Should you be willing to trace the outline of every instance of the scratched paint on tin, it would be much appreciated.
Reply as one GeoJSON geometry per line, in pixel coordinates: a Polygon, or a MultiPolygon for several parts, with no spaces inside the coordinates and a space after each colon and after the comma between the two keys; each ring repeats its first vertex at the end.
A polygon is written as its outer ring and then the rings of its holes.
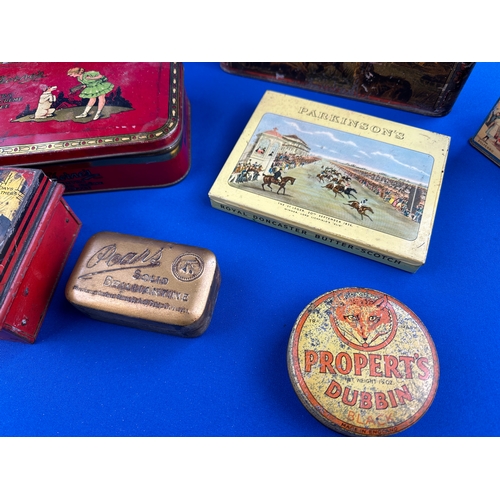
{"type": "Polygon", "coordinates": [[[291,333],[288,351],[288,366],[292,384],[304,406],[322,423],[339,432],[350,435],[387,435],[399,432],[413,424],[427,411],[436,393],[439,375],[439,362],[433,341],[422,322],[411,310],[391,296],[371,289],[355,288],[345,288],[332,291],[321,296],[306,307],[297,320],[291,333]]]}

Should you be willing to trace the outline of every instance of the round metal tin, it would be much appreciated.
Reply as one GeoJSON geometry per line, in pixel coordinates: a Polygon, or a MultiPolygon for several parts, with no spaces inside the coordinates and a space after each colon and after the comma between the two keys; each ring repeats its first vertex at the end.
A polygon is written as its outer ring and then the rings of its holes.
{"type": "Polygon", "coordinates": [[[431,405],[437,390],[439,375],[439,361],[433,341],[423,323],[408,307],[387,294],[367,288],[342,288],[324,294],[309,304],[299,316],[292,330],[288,346],[287,360],[290,379],[297,395],[308,411],[323,424],[342,434],[360,436],[385,436],[403,431],[420,419],[431,405]]]}

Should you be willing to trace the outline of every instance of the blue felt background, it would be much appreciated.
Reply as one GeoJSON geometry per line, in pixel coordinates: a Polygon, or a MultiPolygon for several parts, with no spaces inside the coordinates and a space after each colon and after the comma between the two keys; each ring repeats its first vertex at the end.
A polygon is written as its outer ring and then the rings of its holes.
{"type": "Polygon", "coordinates": [[[186,179],[172,187],[66,196],[68,202],[84,224],[52,301],[38,339],[34,346],[0,341],[0,436],[338,436],[313,418],[300,403],[291,386],[286,368],[286,350],[290,331],[299,313],[314,298],[335,288],[351,286],[374,288],[400,299],[422,319],[434,339],[441,363],[441,380],[435,400],[425,416],[400,436],[500,436],[500,422],[498,418],[500,325],[498,284],[499,204],[500,169],[468,144],[499,96],[500,63],[478,63],[448,116],[436,118],[227,74],[215,63],[186,63],[185,84],[192,108],[192,168],[186,179]],[[451,136],[451,146],[427,262],[415,275],[212,209],[207,193],[261,97],[269,89],[385,118],[451,136]],[[72,307],[64,298],[64,286],[83,246],[90,236],[103,229],[209,248],[218,256],[223,280],[210,328],[198,339],[185,339],[93,321],[72,307]]]}

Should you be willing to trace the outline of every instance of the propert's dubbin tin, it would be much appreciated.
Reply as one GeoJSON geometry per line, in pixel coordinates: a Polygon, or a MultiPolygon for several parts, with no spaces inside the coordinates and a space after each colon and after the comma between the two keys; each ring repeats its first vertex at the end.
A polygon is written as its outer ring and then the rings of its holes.
{"type": "Polygon", "coordinates": [[[197,337],[205,331],[211,320],[220,284],[220,271],[215,255],[207,249],[110,232],[101,232],[90,238],[84,248],[66,285],[66,298],[78,309],[95,319],[153,331],[187,337],[197,337]]]}
{"type": "Polygon", "coordinates": [[[297,395],[308,411],[326,426],[342,434],[360,436],[384,436],[403,431],[416,422],[429,409],[437,390],[439,375],[439,363],[434,343],[422,322],[408,307],[386,293],[364,288],[342,288],[324,294],[309,304],[299,316],[292,330],[288,347],[287,360],[290,379],[297,395]]]}

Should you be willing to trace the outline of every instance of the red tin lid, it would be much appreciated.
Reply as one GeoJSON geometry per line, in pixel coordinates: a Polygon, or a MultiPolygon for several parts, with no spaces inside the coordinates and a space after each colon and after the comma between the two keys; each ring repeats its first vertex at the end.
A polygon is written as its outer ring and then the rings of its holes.
{"type": "Polygon", "coordinates": [[[383,436],[403,431],[422,417],[432,403],[437,389],[439,376],[439,362],[433,341],[420,319],[405,305],[385,293],[365,288],[343,288],[326,293],[309,304],[298,317],[289,340],[287,361],[291,382],[299,398],[310,413],[325,425],[342,434],[362,436],[383,436]]]}
{"type": "Polygon", "coordinates": [[[182,136],[184,99],[183,68],[181,63],[94,63],[12,63],[0,64],[0,165],[27,165],[143,153],[167,152],[177,147],[182,136]]]}

